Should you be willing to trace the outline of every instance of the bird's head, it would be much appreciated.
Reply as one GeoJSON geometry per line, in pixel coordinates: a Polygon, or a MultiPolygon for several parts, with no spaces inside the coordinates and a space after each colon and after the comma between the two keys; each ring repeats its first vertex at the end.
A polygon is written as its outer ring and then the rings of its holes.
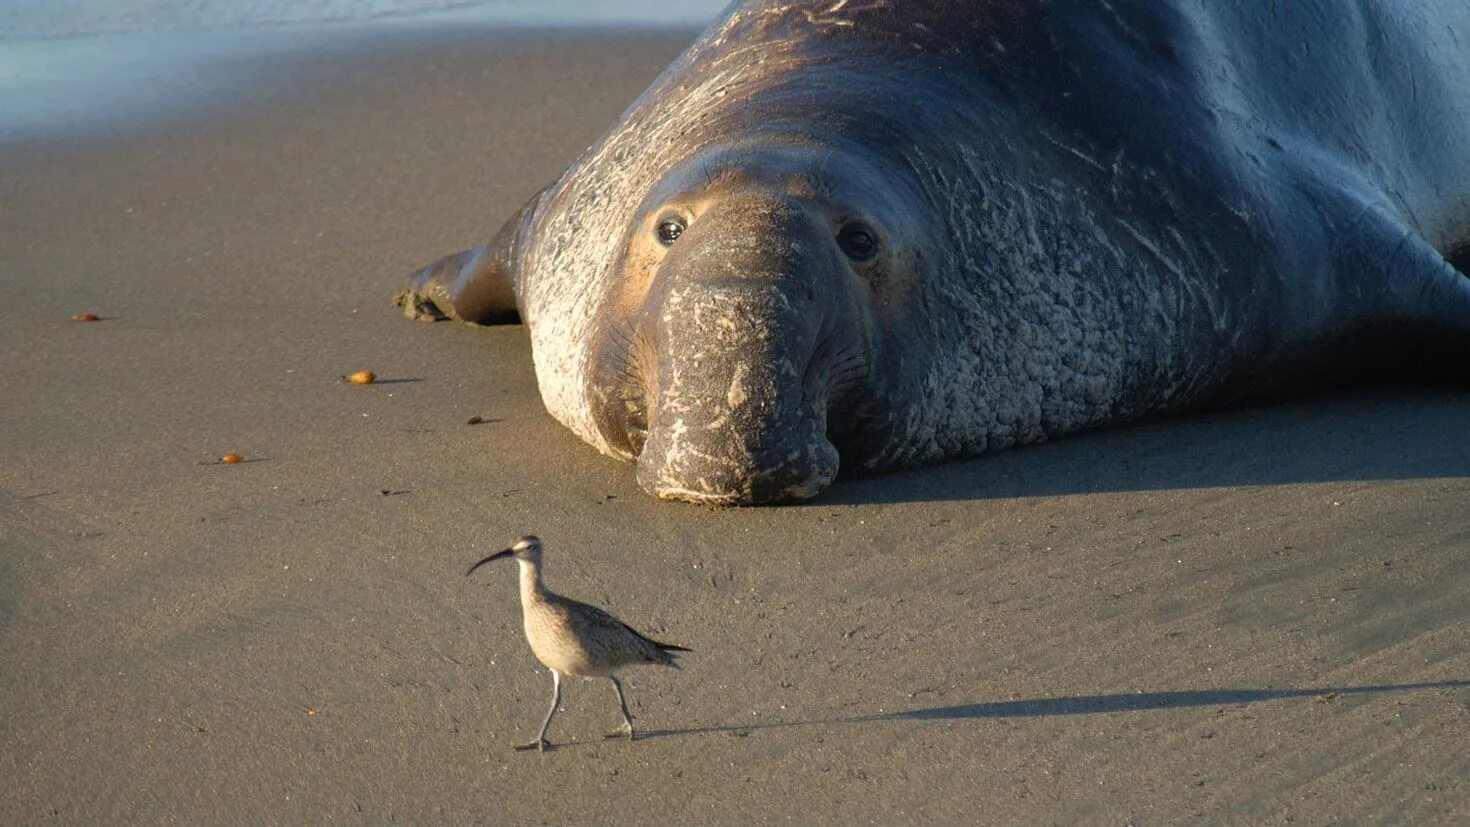
{"type": "Polygon", "coordinates": [[[502,558],[513,557],[521,562],[540,563],[542,551],[542,543],[538,537],[531,535],[526,535],[519,538],[508,547],[477,561],[466,573],[467,576],[483,565],[502,558]]]}

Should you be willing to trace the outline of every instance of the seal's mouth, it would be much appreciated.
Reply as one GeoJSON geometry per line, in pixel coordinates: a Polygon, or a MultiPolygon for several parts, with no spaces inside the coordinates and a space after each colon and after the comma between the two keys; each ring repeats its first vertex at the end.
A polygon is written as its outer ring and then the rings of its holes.
{"type": "Polygon", "coordinates": [[[824,436],[796,445],[776,462],[747,461],[739,455],[722,457],[714,454],[699,452],[674,440],[667,446],[652,441],[653,451],[646,450],[639,458],[637,477],[642,488],[660,499],[684,501],[707,505],[738,506],[800,501],[812,498],[829,485],[837,474],[839,463],[837,449],[824,436]]]}
{"type": "Polygon", "coordinates": [[[797,502],[810,499],[830,484],[832,480],[831,474],[824,470],[814,472],[809,478],[778,488],[754,485],[744,486],[737,490],[715,491],[670,486],[653,489],[649,492],[664,500],[689,502],[696,504],[725,507],[785,502],[797,502]]]}

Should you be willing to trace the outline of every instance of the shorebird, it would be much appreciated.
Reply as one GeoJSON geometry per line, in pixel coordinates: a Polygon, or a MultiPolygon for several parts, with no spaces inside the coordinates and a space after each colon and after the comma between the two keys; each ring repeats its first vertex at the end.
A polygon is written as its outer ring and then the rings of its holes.
{"type": "Polygon", "coordinates": [[[678,668],[676,653],[693,650],[650,639],[602,609],[556,594],[545,587],[542,576],[542,543],[536,536],[521,536],[512,545],[477,562],[466,573],[466,577],[483,565],[502,558],[513,557],[519,562],[524,633],[534,654],[551,672],[553,683],[551,705],[535,741],[513,745],[516,750],[544,750],[550,745],[545,736],[559,704],[562,675],[569,675],[586,678],[605,677],[611,681],[617,693],[623,720],[622,727],[604,736],[634,738],[634,730],[621,683],[614,672],[625,666],[644,664],[663,665],[678,668]]]}

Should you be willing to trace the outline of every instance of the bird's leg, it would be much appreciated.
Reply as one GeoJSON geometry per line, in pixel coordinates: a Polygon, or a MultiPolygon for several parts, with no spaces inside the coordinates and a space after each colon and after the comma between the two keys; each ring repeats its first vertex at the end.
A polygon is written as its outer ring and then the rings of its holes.
{"type": "Polygon", "coordinates": [[[535,741],[514,745],[514,750],[526,750],[535,749],[543,752],[549,745],[545,737],[552,719],[559,705],[560,699],[560,673],[555,670],[551,670],[553,681],[553,689],[551,705],[535,741]]]}
{"type": "Polygon", "coordinates": [[[629,713],[620,681],[614,676],[608,676],[616,691],[620,705],[623,722],[622,726],[618,729],[605,735],[605,738],[627,737],[630,741],[634,739],[635,735],[631,717],[629,713]]]}

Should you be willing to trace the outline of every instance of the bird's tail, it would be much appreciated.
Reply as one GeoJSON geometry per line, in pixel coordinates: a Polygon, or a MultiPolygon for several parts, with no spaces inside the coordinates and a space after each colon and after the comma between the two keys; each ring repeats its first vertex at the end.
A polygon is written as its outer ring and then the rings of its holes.
{"type": "Polygon", "coordinates": [[[685,647],[649,640],[656,648],[660,656],[658,663],[678,669],[681,668],[677,660],[679,653],[690,652],[694,650],[685,647]]]}

